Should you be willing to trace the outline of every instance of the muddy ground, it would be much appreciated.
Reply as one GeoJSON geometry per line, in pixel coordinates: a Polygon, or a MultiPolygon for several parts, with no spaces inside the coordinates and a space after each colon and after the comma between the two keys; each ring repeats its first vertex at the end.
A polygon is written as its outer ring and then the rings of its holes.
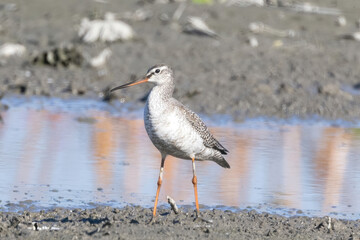
{"type": "MultiPolygon", "coordinates": [[[[188,4],[179,21],[173,22],[172,17],[180,3],[159,4],[152,1],[137,1],[133,0],[113,1],[64,0],[60,1],[38,0],[27,1],[3,0],[0,4],[0,43],[13,42],[25,45],[28,51],[24,57],[4,58],[0,60],[0,94],[42,95],[67,98],[71,97],[94,98],[101,100],[133,102],[140,108],[151,86],[140,86],[117,92],[108,99],[103,93],[110,88],[142,76],[150,66],[159,63],[169,64],[174,69],[176,76],[176,86],[175,97],[197,112],[205,114],[230,114],[235,120],[263,116],[284,118],[318,116],[325,119],[360,119],[360,42],[340,38],[342,34],[358,31],[357,22],[359,18],[360,0],[313,0],[314,4],[341,9],[347,20],[347,25],[342,27],[336,25],[337,16],[298,13],[279,7],[227,7],[223,4],[203,5],[188,4]],[[83,44],[77,36],[77,29],[83,17],[102,17],[108,10],[122,15],[127,11],[133,12],[140,8],[151,13],[147,21],[127,20],[137,33],[136,40],[127,42],[83,44]],[[91,68],[84,60],[80,65],[52,67],[32,60],[44,52],[62,47],[72,45],[84,59],[95,55],[108,46],[113,54],[106,66],[100,69],[91,68]],[[220,37],[214,38],[181,32],[188,16],[201,16],[220,37]],[[295,37],[279,37],[264,33],[256,34],[250,32],[248,27],[251,22],[262,22],[277,29],[295,31],[295,37]],[[254,35],[259,43],[259,47],[251,47],[246,40],[254,35]]],[[[151,216],[151,210],[138,207],[128,207],[123,209],[101,208],[90,210],[79,209],[71,211],[58,208],[47,212],[0,213],[0,238],[36,238],[45,239],[54,238],[71,239],[97,237],[113,239],[193,239],[197,238],[224,239],[360,239],[359,221],[345,221],[326,218],[293,217],[289,218],[276,215],[251,211],[230,212],[217,210],[204,210],[201,215],[212,222],[194,221],[193,212],[188,210],[177,216],[164,209],[160,211],[160,216],[155,224],[145,225],[151,216]],[[39,231],[33,231],[35,221],[39,231]],[[44,227],[54,228],[47,231],[44,227]]]]}
{"type": "MultiPolygon", "coordinates": [[[[1,42],[14,42],[24,44],[27,49],[27,54],[24,58],[2,59],[0,70],[0,90],[2,94],[17,93],[27,95],[39,95],[63,97],[79,96],[103,99],[103,92],[107,89],[143,76],[149,67],[158,63],[167,63],[174,69],[176,76],[176,86],[175,97],[197,112],[208,114],[230,114],[237,120],[251,117],[264,116],[284,118],[318,116],[328,119],[358,119],[360,115],[360,60],[359,41],[342,39],[341,35],[358,31],[360,2],[356,0],[341,1],[327,0],[312,1],[317,5],[341,9],[347,21],[347,26],[341,27],[336,24],[337,16],[299,13],[280,7],[227,7],[223,4],[205,5],[188,4],[178,22],[171,21],[172,17],[180,3],[157,4],[152,1],[86,1],[57,1],[35,0],[30,2],[5,0],[1,2],[17,3],[15,7],[4,5],[0,8],[1,42]],[[126,20],[137,33],[136,41],[109,43],[84,44],[78,39],[77,30],[83,17],[102,18],[105,12],[110,11],[122,16],[139,8],[150,14],[147,21],[126,20]],[[72,45],[86,58],[95,56],[108,46],[113,53],[105,67],[99,70],[92,69],[84,61],[80,66],[62,67],[43,66],[40,61],[34,65],[31,60],[45,51],[49,51],[72,45]],[[206,22],[220,37],[214,38],[185,33],[181,30],[188,16],[198,16],[203,18],[206,22]],[[276,29],[295,31],[295,37],[279,37],[264,33],[255,34],[249,31],[250,22],[262,22],[276,29]],[[247,37],[256,36],[260,45],[254,49],[247,42],[247,37]]],[[[136,87],[117,92],[113,95],[113,101],[119,100],[138,103],[139,108],[143,106],[143,102],[151,86],[136,87]]]]}
{"type": "Polygon", "coordinates": [[[86,239],[93,238],[116,239],[242,239],[360,239],[359,221],[350,221],[333,219],[329,221],[328,217],[319,218],[299,217],[286,217],[265,213],[258,213],[254,211],[242,211],[236,212],[216,210],[205,210],[201,212],[202,219],[195,220],[194,211],[182,209],[181,213],[176,215],[168,209],[159,210],[159,216],[155,222],[149,224],[152,214],[151,210],[138,207],[126,207],[122,209],[116,209],[108,207],[100,207],[90,210],[75,209],[71,210],[66,210],[59,208],[47,212],[43,211],[38,213],[30,212],[25,212],[21,214],[7,213],[0,213],[0,238],[5,239],[13,239],[17,238],[28,239],[86,239]]]}

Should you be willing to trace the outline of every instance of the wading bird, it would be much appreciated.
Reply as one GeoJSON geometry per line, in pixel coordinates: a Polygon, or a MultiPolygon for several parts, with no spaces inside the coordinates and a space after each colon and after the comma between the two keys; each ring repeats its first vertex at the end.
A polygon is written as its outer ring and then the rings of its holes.
{"type": "Polygon", "coordinates": [[[178,101],[172,97],[175,85],[173,72],[170,67],[161,64],[153,66],[148,70],[144,79],[127,83],[123,85],[111,89],[110,92],[143,83],[149,82],[155,84],[150,93],[147,100],[144,111],[144,122],[147,133],[152,142],[161,154],[161,163],[159,176],[157,184],[157,189],[153,212],[153,219],[155,219],[158,199],[163,177],[164,163],[167,155],[171,155],[175,157],[192,161],[193,176],[192,181],[194,189],[197,216],[199,216],[199,207],[197,189],[197,179],[195,169],[195,161],[203,161],[207,160],[215,162],[224,168],[230,168],[230,166],[223,156],[227,154],[228,150],[221,145],[213,136],[198,115],[193,112],[178,101]]]}

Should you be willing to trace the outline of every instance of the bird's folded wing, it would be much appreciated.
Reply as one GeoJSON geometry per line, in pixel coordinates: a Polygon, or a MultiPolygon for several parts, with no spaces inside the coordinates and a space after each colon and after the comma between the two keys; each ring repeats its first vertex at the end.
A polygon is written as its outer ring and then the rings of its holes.
{"type": "Polygon", "coordinates": [[[189,122],[193,127],[199,134],[203,140],[205,146],[211,148],[215,149],[219,151],[223,154],[226,155],[229,151],[224,147],[215,139],[199,116],[183,105],[178,106],[184,111],[184,114],[189,122]]]}

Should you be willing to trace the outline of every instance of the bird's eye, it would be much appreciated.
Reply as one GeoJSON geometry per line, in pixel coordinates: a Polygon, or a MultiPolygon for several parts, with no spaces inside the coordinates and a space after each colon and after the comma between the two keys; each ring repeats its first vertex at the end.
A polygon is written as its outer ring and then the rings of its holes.
{"type": "Polygon", "coordinates": [[[160,71],[160,69],[156,69],[155,72],[155,73],[159,73],[160,71]]]}

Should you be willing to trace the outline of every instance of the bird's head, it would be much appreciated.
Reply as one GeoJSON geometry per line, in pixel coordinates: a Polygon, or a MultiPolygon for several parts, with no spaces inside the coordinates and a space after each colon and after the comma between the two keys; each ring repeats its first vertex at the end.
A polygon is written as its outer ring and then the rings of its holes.
{"type": "Polygon", "coordinates": [[[139,80],[133,81],[117,87],[111,89],[110,92],[112,92],[116,90],[128,87],[147,82],[155,83],[157,85],[172,85],[173,81],[173,72],[171,68],[166,65],[162,64],[158,65],[156,65],[150,68],[147,72],[144,78],[143,78],[139,80]]]}

